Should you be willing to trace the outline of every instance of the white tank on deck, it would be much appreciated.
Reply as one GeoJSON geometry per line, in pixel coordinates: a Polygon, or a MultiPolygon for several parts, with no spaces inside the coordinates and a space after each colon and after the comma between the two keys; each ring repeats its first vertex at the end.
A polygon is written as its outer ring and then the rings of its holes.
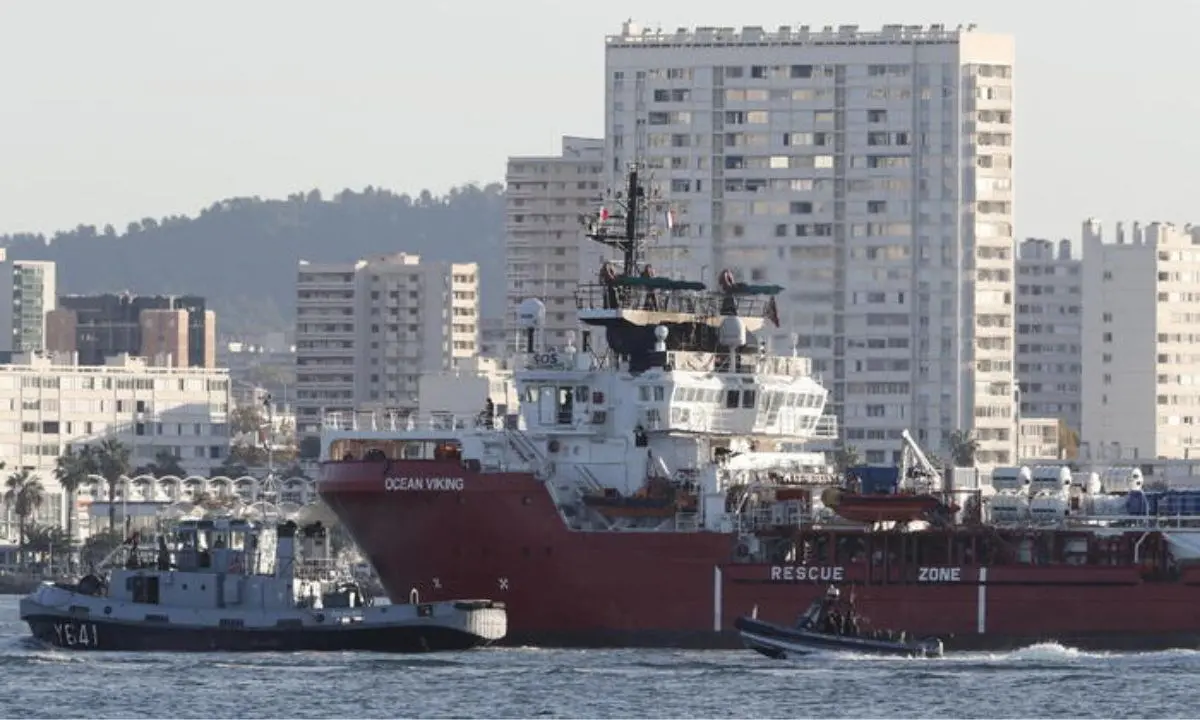
{"type": "Polygon", "coordinates": [[[1100,479],[1104,493],[1125,493],[1143,489],[1144,479],[1140,468],[1127,466],[1123,467],[1110,467],[1103,470],[1100,474],[1100,479]]]}
{"type": "Polygon", "coordinates": [[[1123,516],[1127,514],[1127,498],[1123,495],[1097,494],[1087,497],[1084,505],[1086,514],[1099,517],[1108,517],[1123,516]]]}
{"type": "Polygon", "coordinates": [[[1012,491],[1005,491],[992,496],[987,502],[990,517],[993,523],[1002,523],[1023,522],[1029,519],[1029,501],[1027,497],[1012,491]]]}
{"type": "Polygon", "coordinates": [[[1097,495],[1103,491],[1103,485],[1097,472],[1090,472],[1085,474],[1081,481],[1077,476],[1074,480],[1081,485],[1080,486],[1085,493],[1089,495],[1097,495]]]}
{"type": "Polygon", "coordinates": [[[1070,470],[1067,466],[1047,466],[1035,466],[1031,471],[1031,492],[1067,493],[1072,483],[1072,476],[1070,470]]]}
{"type": "Polygon", "coordinates": [[[1060,522],[1067,516],[1068,502],[1061,494],[1042,494],[1031,499],[1029,505],[1029,514],[1032,521],[1038,524],[1051,524],[1060,522]]]}
{"type": "Polygon", "coordinates": [[[997,467],[992,472],[992,486],[996,491],[1015,492],[1028,494],[1032,479],[1031,470],[1025,466],[1018,467],[1012,466],[1010,467],[997,467]]]}

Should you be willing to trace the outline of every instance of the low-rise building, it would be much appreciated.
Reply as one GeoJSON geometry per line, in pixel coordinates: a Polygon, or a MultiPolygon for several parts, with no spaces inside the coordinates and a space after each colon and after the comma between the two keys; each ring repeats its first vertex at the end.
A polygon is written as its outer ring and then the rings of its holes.
{"type": "Polygon", "coordinates": [[[1060,426],[1062,421],[1058,418],[1021,417],[1019,422],[1018,445],[1018,458],[1021,463],[1044,460],[1058,460],[1062,455],[1062,446],[1060,440],[1060,426]]]}
{"type": "MultiPolygon", "coordinates": [[[[62,524],[69,505],[54,473],[58,458],[68,447],[76,449],[111,438],[130,448],[130,471],[153,463],[160,452],[173,454],[188,474],[205,474],[225,460],[229,446],[228,418],[230,391],[229,377],[224,369],[151,367],[144,360],[126,355],[110,358],[106,366],[77,365],[73,356],[22,355],[12,364],[0,365],[0,456],[6,472],[27,470],[38,478],[45,490],[45,499],[34,520],[41,523],[62,524]]],[[[15,519],[7,506],[1,535],[15,535],[15,519]]]]}

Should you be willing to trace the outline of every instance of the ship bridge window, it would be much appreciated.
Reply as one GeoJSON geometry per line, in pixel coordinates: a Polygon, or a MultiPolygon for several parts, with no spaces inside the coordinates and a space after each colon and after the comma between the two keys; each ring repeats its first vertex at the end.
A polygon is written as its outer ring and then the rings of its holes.
{"type": "Polygon", "coordinates": [[[578,386],[575,390],[575,402],[583,404],[588,402],[589,388],[586,386],[578,386]]]}
{"type": "Polygon", "coordinates": [[[653,392],[654,400],[660,402],[665,400],[666,394],[665,387],[661,385],[654,385],[653,388],[653,392]]]}
{"type": "Polygon", "coordinates": [[[159,604],[159,579],[158,575],[150,576],[139,576],[127,577],[127,589],[131,594],[132,602],[142,604],[159,604]]]}
{"type": "Polygon", "coordinates": [[[728,390],[726,393],[726,398],[725,405],[726,409],[735,409],[739,407],[740,391],[738,390],[728,390]]]}
{"type": "Polygon", "coordinates": [[[650,386],[644,385],[639,386],[639,401],[644,402],[649,402],[651,398],[650,386]]]}
{"type": "Polygon", "coordinates": [[[418,441],[407,441],[403,443],[403,448],[400,453],[389,455],[393,458],[409,460],[449,460],[458,459],[461,455],[461,446],[457,441],[449,440],[422,440],[418,441]]]}
{"type": "Polygon", "coordinates": [[[742,407],[751,409],[755,407],[757,394],[755,390],[741,390],[742,398],[742,407]]]}

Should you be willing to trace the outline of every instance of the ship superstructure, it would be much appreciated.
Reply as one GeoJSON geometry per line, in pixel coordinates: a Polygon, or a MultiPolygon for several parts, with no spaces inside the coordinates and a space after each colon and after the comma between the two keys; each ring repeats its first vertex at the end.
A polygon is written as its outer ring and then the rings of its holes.
{"type": "Polygon", "coordinates": [[[645,192],[635,166],[625,188],[583,221],[587,236],[621,252],[576,294],[582,334],[558,348],[542,343],[543,304],[529,299],[521,305],[523,363],[515,375],[523,400],[517,416],[423,417],[376,413],[326,418],[320,493],[350,530],[392,596],[499,596],[509,607],[509,641],[577,645],[733,645],[732,619],[758,605],[764,617],[787,620],[832,584],[855,584],[863,610],[883,624],[952,638],[947,645],[986,646],[1050,637],[1106,644],[1171,644],[1200,631],[1200,620],[1190,609],[1200,597],[1200,569],[1189,566],[1200,550],[1188,500],[1159,498],[1117,471],[1080,481],[1062,468],[1000,468],[990,488],[935,466],[905,431],[900,440],[904,460],[899,468],[831,468],[825,453],[802,450],[812,441],[836,439],[836,422],[824,413],[828,394],[805,357],[773,354],[756,338],[765,323],[778,322],[777,287],[741,284],[732,270],[721,270],[711,290],[704,283],[658,277],[643,259],[646,219],[663,209],[645,192]],[[1082,606],[1051,621],[1029,607],[1082,606]]]}

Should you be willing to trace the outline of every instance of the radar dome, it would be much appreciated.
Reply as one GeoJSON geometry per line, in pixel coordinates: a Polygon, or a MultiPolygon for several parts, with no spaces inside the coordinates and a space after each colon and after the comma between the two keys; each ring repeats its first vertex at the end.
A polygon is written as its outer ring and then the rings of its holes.
{"type": "Polygon", "coordinates": [[[727,316],[722,320],[719,331],[720,343],[729,348],[736,348],[744,346],[747,340],[747,331],[745,323],[742,318],[734,316],[727,316]]]}
{"type": "Polygon", "coordinates": [[[654,348],[656,352],[666,352],[666,340],[669,334],[668,328],[662,325],[654,327],[654,335],[656,340],[654,348]]]}
{"type": "Polygon", "coordinates": [[[521,302],[518,308],[518,322],[521,327],[541,327],[544,323],[546,311],[544,303],[540,300],[536,298],[527,298],[521,302]]]}

